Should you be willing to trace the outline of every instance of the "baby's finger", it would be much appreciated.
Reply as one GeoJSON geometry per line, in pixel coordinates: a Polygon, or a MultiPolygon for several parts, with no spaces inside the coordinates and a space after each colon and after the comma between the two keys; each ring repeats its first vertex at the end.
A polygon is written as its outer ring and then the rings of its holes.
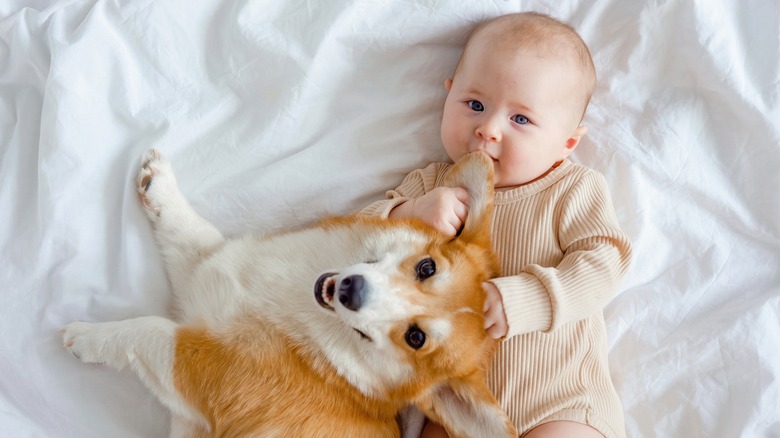
{"type": "Polygon", "coordinates": [[[467,207],[469,206],[469,197],[468,192],[465,188],[461,187],[453,187],[452,189],[452,193],[454,194],[456,199],[462,203],[467,207]]]}
{"type": "Polygon", "coordinates": [[[494,324],[487,328],[486,329],[487,334],[492,338],[495,339],[499,339],[503,337],[506,330],[502,330],[498,325],[494,324]]]}
{"type": "Polygon", "coordinates": [[[437,230],[443,233],[448,236],[453,237],[456,235],[460,227],[457,221],[441,219],[431,224],[437,230]]]}
{"type": "Polygon", "coordinates": [[[453,205],[453,212],[459,221],[458,226],[458,230],[465,221],[468,215],[468,209],[467,205],[460,203],[453,205]]]}

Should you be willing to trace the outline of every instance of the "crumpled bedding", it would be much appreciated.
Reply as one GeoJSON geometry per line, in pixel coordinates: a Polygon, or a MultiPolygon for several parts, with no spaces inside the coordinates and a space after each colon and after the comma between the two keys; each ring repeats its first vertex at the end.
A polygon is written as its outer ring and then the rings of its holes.
{"type": "Polygon", "coordinates": [[[605,174],[621,224],[634,243],[634,261],[615,299],[605,308],[612,378],[623,401],[629,437],[780,437],[780,23],[778,1],[560,1],[297,1],[7,0],[0,5],[0,437],[166,437],[169,415],[132,374],[80,363],[62,348],[58,328],[72,320],[103,321],[167,312],[168,286],[150,228],[139,203],[133,182],[142,152],[155,146],[172,160],[181,188],[197,210],[227,235],[287,228],[309,223],[324,215],[350,213],[381,197],[411,170],[445,158],[438,139],[445,80],[451,74],[468,30],[481,19],[519,10],[546,12],[574,24],[590,47],[601,78],[585,120],[590,132],[572,158],[605,174]]]}

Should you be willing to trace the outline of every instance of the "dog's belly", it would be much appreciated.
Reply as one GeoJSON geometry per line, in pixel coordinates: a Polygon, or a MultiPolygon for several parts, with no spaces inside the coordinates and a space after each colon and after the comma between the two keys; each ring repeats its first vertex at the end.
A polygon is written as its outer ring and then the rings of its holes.
{"type": "Polygon", "coordinates": [[[318,364],[308,358],[304,347],[294,345],[289,338],[266,323],[251,321],[227,334],[216,334],[204,328],[180,328],[177,333],[174,372],[175,386],[185,399],[203,414],[211,424],[214,436],[276,436],[315,436],[396,437],[400,434],[395,418],[398,406],[366,398],[335,373],[323,359],[318,364]]]}
{"type": "Polygon", "coordinates": [[[313,290],[317,278],[324,272],[335,267],[348,266],[366,257],[361,246],[354,244],[355,236],[342,230],[325,234],[321,229],[310,229],[295,233],[282,234],[271,236],[249,236],[227,241],[219,248],[208,254],[194,267],[193,274],[179,295],[186,297],[177,303],[177,318],[179,322],[206,321],[214,327],[238,317],[250,307],[253,314],[268,320],[286,321],[293,317],[300,316],[302,312],[321,311],[314,301],[313,290]]]}

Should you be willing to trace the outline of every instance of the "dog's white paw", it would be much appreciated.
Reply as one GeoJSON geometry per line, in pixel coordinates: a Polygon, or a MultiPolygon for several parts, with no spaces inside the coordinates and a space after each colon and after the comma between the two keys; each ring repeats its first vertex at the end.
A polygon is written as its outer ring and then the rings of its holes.
{"type": "Polygon", "coordinates": [[[176,192],[177,188],[173,170],[169,162],[163,157],[157,149],[152,149],[144,154],[141,167],[137,179],[137,189],[141,196],[145,208],[152,219],[160,216],[166,204],[166,199],[176,192]]]}
{"type": "Polygon", "coordinates": [[[113,366],[120,366],[117,348],[110,343],[110,328],[105,326],[107,323],[98,324],[82,322],[74,322],[67,325],[59,331],[63,338],[63,345],[67,349],[76,357],[85,363],[95,363],[102,364],[106,363],[113,366]]]}

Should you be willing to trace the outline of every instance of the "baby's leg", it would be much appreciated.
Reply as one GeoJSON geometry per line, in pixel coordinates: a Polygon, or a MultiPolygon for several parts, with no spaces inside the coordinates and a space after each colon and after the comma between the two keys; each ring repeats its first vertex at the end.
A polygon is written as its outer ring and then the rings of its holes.
{"type": "Polygon", "coordinates": [[[593,438],[605,438],[602,434],[595,429],[587,425],[570,421],[552,421],[536,427],[526,434],[524,438],[565,438],[570,437],[593,438]]]}
{"type": "Polygon", "coordinates": [[[174,294],[178,298],[180,294],[189,292],[189,281],[193,276],[194,270],[201,260],[221,245],[224,239],[220,232],[211,224],[197,214],[179,190],[170,163],[155,149],[144,154],[143,163],[138,175],[137,187],[148,215],[153,223],[158,244],[165,263],[174,294]]]}

